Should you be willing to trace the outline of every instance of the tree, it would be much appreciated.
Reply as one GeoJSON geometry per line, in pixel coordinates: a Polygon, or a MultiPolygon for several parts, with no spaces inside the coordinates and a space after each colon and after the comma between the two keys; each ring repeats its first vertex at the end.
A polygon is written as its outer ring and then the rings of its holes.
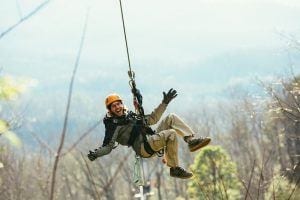
{"type": "Polygon", "coordinates": [[[191,167],[195,177],[190,183],[189,186],[188,191],[191,197],[195,199],[238,199],[240,196],[240,185],[237,176],[237,171],[235,163],[229,158],[228,153],[224,149],[219,146],[209,146],[202,150],[196,156],[194,163],[191,167]]]}
{"type": "MultiPolygon", "coordinates": [[[[22,87],[21,85],[16,83],[11,77],[5,76],[7,77],[0,77],[0,101],[10,101],[17,98],[17,97],[22,91],[22,87]]],[[[7,138],[10,142],[12,144],[16,146],[20,146],[21,144],[21,142],[17,135],[12,132],[11,129],[10,123],[1,116],[0,117],[0,136],[2,136],[2,135],[7,138]]],[[[0,104],[0,109],[2,109],[1,105],[0,104]]]]}
{"type": "Polygon", "coordinates": [[[299,175],[300,169],[300,160],[299,156],[300,152],[300,98],[300,76],[295,76],[293,75],[292,79],[285,80],[281,80],[277,86],[278,87],[267,86],[266,88],[273,100],[272,105],[270,109],[273,113],[273,120],[276,120],[276,124],[280,129],[285,139],[283,144],[286,148],[289,159],[289,164],[287,172],[290,180],[297,182],[300,177],[299,175]]]}
{"type": "Polygon", "coordinates": [[[300,199],[300,189],[295,184],[290,182],[287,178],[277,175],[276,175],[270,184],[268,189],[266,195],[265,194],[266,199],[280,199],[278,200],[285,199],[291,199],[291,200],[295,199],[300,199]]]}

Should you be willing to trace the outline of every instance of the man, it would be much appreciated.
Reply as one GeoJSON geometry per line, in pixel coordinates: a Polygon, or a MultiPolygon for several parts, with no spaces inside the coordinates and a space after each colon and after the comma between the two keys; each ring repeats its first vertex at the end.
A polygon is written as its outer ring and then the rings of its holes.
{"type": "Polygon", "coordinates": [[[105,127],[105,135],[102,147],[100,147],[93,152],[89,151],[88,158],[92,161],[99,157],[110,153],[114,147],[116,142],[122,145],[131,146],[138,155],[144,158],[152,157],[157,152],[163,149],[164,151],[164,159],[168,167],[170,167],[170,176],[185,179],[190,178],[194,175],[180,167],[179,168],[178,159],[178,145],[177,136],[181,136],[188,145],[189,150],[193,152],[209,144],[211,138],[200,138],[194,139],[194,133],[188,125],[183,122],[184,121],[174,114],[170,114],[163,119],[159,124],[155,132],[148,126],[156,124],[159,121],[167,106],[177,95],[177,90],[170,89],[167,93],[163,92],[163,100],[155,110],[149,115],[145,115],[146,127],[142,120],[134,113],[126,109],[120,96],[116,94],[108,95],[105,101],[105,104],[108,111],[103,120],[105,127]]]}

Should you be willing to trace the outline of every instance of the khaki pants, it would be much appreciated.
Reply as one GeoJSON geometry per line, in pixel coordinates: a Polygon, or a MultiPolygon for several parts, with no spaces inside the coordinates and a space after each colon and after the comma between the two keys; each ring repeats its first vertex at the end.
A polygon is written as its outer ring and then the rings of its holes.
{"type": "MultiPolygon", "coordinates": [[[[152,135],[148,137],[148,142],[151,147],[154,151],[158,151],[164,148],[165,148],[165,158],[167,166],[171,167],[175,167],[178,166],[178,146],[177,135],[182,136],[180,137],[188,136],[192,136],[195,134],[187,124],[183,122],[183,120],[176,115],[174,114],[170,114],[164,118],[157,127],[156,134],[152,135]]],[[[142,147],[141,151],[142,155],[149,156],[145,151],[143,144],[142,147]]]]}

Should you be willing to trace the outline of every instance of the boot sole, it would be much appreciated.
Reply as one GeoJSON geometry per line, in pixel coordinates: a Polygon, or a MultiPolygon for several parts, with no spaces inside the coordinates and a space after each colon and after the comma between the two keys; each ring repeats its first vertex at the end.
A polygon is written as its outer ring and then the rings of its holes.
{"type": "Polygon", "coordinates": [[[169,175],[172,176],[170,177],[183,179],[188,179],[193,177],[193,173],[191,176],[187,177],[181,177],[169,175]]]}
{"type": "Polygon", "coordinates": [[[202,148],[210,143],[211,139],[208,139],[202,143],[198,146],[196,146],[192,148],[190,148],[190,152],[194,152],[200,149],[201,148],[202,148]]]}

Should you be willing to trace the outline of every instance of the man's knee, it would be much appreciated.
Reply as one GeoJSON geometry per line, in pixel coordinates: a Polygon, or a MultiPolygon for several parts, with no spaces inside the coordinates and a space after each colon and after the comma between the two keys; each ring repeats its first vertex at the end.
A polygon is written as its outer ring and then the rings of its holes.
{"type": "Polygon", "coordinates": [[[174,123],[174,121],[179,117],[174,113],[169,113],[166,117],[167,123],[170,124],[174,123]]]}
{"type": "Polygon", "coordinates": [[[178,116],[174,113],[169,113],[167,116],[167,118],[173,119],[177,117],[178,116]]]}
{"type": "Polygon", "coordinates": [[[173,129],[169,129],[168,128],[167,133],[165,136],[166,140],[170,140],[173,141],[177,140],[177,135],[176,137],[177,134],[175,130],[173,129]]]}

